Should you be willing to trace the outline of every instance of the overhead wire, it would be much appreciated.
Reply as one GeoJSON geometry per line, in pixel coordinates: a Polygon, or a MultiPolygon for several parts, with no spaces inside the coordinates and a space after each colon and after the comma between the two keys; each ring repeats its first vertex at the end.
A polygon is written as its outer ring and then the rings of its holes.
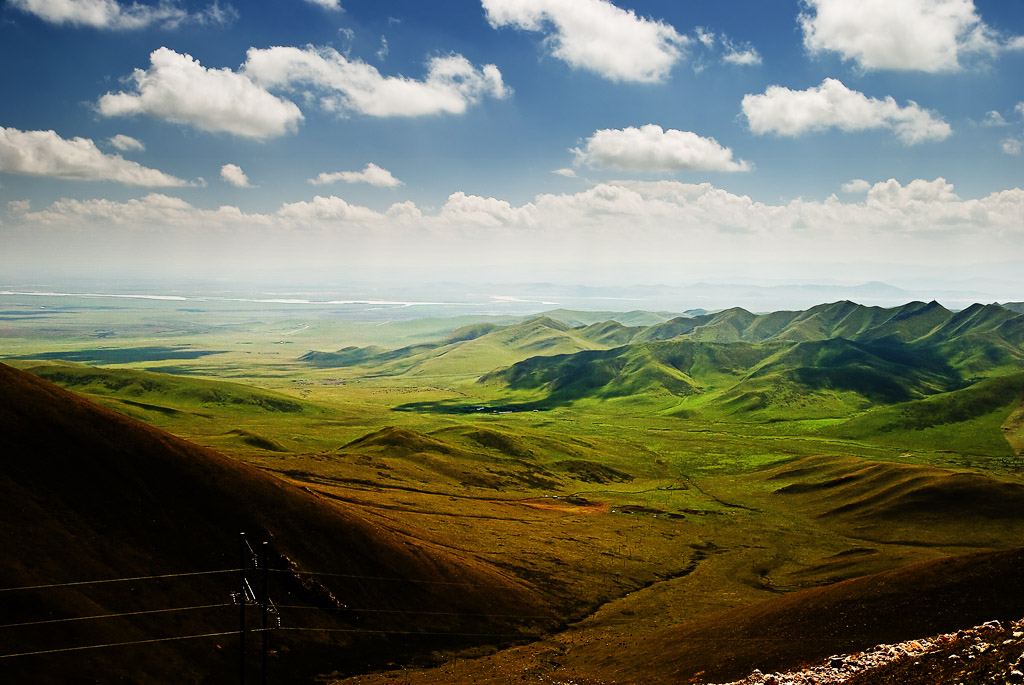
{"type": "Polygon", "coordinates": [[[276,631],[297,632],[315,632],[348,633],[390,634],[407,635],[453,636],[466,637],[490,637],[521,638],[526,637],[522,634],[508,633],[445,632],[439,631],[411,631],[335,628],[313,628],[291,627],[280,627],[276,631]]]}
{"type": "Polygon", "coordinates": [[[305,571],[294,569],[267,569],[271,572],[288,573],[302,575],[337,577],[398,582],[474,587],[485,587],[511,589],[517,586],[510,584],[473,583],[452,581],[441,581],[417,579],[338,573],[305,571]]]}
{"type": "Polygon", "coordinates": [[[0,588],[0,592],[24,591],[77,586],[134,581],[170,578],[232,573],[237,573],[244,570],[239,568],[219,570],[155,575],[85,581],[78,581],[6,588],[0,588]]]}
{"type": "Polygon", "coordinates": [[[27,652],[8,654],[0,654],[0,659],[50,654],[122,646],[137,645],[164,642],[199,638],[230,635],[238,635],[238,630],[222,632],[171,637],[103,644],[72,647],[27,652]]]}
{"type": "MultiPolygon", "coordinates": [[[[77,581],[0,588],[0,593],[74,587],[126,582],[201,576],[243,572],[256,569],[231,568],[227,569],[77,581]]],[[[348,578],[380,581],[468,587],[511,588],[516,586],[509,584],[459,582],[354,574],[307,571],[292,569],[265,569],[270,572],[298,575],[348,578]]],[[[0,625],[0,629],[32,627],[31,626],[208,609],[232,606],[232,602],[116,613],[78,617],[71,617],[14,623],[0,625]]],[[[505,638],[523,638],[522,634],[510,633],[380,630],[352,628],[320,628],[278,627],[270,630],[280,630],[298,632],[319,632],[505,638]]],[[[0,654],[0,659],[60,653],[230,635],[237,635],[238,631],[229,631],[70,647],[6,654],[0,654]]],[[[503,614],[402,610],[337,607],[322,607],[306,605],[274,605],[274,609],[311,609],[365,613],[391,613],[417,615],[488,617],[498,618],[551,618],[545,615],[503,614]]],[[[246,539],[245,543],[256,564],[256,553],[246,539]]],[[[250,629],[250,632],[262,632],[262,629],[250,629]]]]}
{"type": "Polygon", "coordinates": [[[187,611],[233,606],[230,602],[206,605],[148,610],[77,617],[71,617],[24,622],[0,625],[0,629],[59,623],[113,618],[153,614],[187,611]]]}
{"type": "Polygon", "coordinates": [[[387,613],[421,615],[456,616],[506,618],[532,618],[543,619],[552,618],[552,615],[536,614],[490,613],[449,612],[435,611],[423,611],[400,609],[381,609],[338,607],[327,607],[311,605],[274,605],[281,609],[314,609],[324,611],[341,611],[363,613],[387,613]]]}

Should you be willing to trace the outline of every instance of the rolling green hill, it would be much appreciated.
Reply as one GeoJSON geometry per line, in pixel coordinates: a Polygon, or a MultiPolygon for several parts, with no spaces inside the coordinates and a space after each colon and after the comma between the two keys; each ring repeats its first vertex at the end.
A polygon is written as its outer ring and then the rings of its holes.
{"type": "Polygon", "coordinates": [[[785,414],[787,418],[817,418],[846,415],[879,404],[888,404],[922,398],[963,386],[958,373],[932,354],[915,353],[902,346],[852,342],[842,339],[797,343],[717,343],[674,341],[628,345],[610,350],[529,359],[481,377],[481,383],[503,384],[511,390],[543,393],[542,403],[557,405],[588,399],[630,397],[634,399],[695,398],[703,408],[729,415],[768,419],[785,414]]]}
{"type": "Polygon", "coordinates": [[[1015,440],[1011,419],[1024,406],[1024,372],[983,380],[966,388],[915,401],[875,407],[869,411],[823,431],[827,435],[845,439],[877,441],[901,445],[909,449],[938,444],[948,449],[968,454],[998,457],[1011,457],[1021,454],[1021,448],[1008,441],[1015,440]]]}
{"type": "Polygon", "coordinates": [[[628,328],[612,321],[576,329],[579,335],[611,349],[529,358],[483,375],[479,382],[529,396],[536,407],[548,407],[588,400],[626,399],[660,402],[685,417],[698,410],[706,416],[758,421],[847,418],[877,406],[911,402],[961,390],[985,378],[997,378],[1024,369],[1024,316],[995,305],[976,305],[954,314],[937,303],[914,302],[890,310],[838,301],[801,312],[779,312],[759,316],[738,308],[694,317],[680,317],[646,328],[628,328]]]}
{"type": "Polygon", "coordinates": [[[772,413],[785,411],[787,418],[807,418],[841,415],[846,412],[861,410],[877,404],[887,404],[920,398],[959,387],[961,383],[956,373],[928,355],[911,353],[901,346],[861,343],[838,339],[798,343],[786,347],[751,370],[741,381],[721,395],[719,401],[729,413],[760,412],[770,419],[772,413]]]}
{"type": "Polygon", "coordinates": [[[319,407],[283,394],[257,389],[247,385],[125,369],[107,368],[101,369],[69,364],[31,366],[27,370],[34,375],[69,389],[95,396],[118,398],[124,403],[137,408],[166,413],[185,412],[199,414],[212,408],[249,413],[314,414],[321,411],[319,407]]]}
{"type": "Polygon", "coordinates": [[[287,394],[238,383],[140,370],[65,364],[26,365],[24,370],[67,389],[80,393],[92,401],[127,416],[213,448],[238,453],[281,453],[310,448],[321,439],[331,441],[330,428],[353,420],[353,414],[287,394]],[[308,431],[310,422],[319,425],[318,431],[308,431]]]}
{"type": "MultiPolygon", "coordinates": [[[[1024,364],[1024,315],[998,305],[975,305],[954,314],[936,302],[913,302],[894,308],[867,307],[846,301],[819,305],[804,311],[782,311],[759,315],[737,308],[694,316],[681,316],[647,325],[651,318],[636,312],[600,320],[560,310],[513,325],[486,323],[466,326],[438,341],[389,350],[372,347],[347,347],[334,352],[309,352],[298,360],[317,367],[362,367],[390,375],[411,374],[486,375],[498,367],[511,365],[537,355],[551,357],[579,352],[612,350],[624,346],[664,341],[714,343],[808,343],[835,340],[889,348],[889,353],[871,353],[880,358],[902,357],[902,364],[914,356],[955,369],[965,380],[1013,372],[1024,364]]],[[[690,394],[682,388],[690,383],[670,369],[646,364],[628,364],[618,354],[591,354],[571,363],[577,368],[572,382],[555,382],[558,389],[570,385],[597,390],[598,397],[624,396],[633,388],[644,392],[660,385],[671,394],[690,394]],[[611,380],[626,373],[641,377],[627,382],[611,380]],[[591,361],[598,366],[584,370],[591,361]]],[[[885,389],[882,382],[866,376],[885,372],[876,364],[868,364],[869,369],[853,368],[804,373],[811,386],[852,384],[870,400],[897,401],[919,395],[897,379],[885,389]]],[[[513,374],[521,385],[524,374],[522,368],[513,374]]],[[[946,379],[935,387],[951,386],[946,379]]],[[[949,368],[939,373],[948,378],[949,368]]]]}
{"type": "Polygon", "coordinates": [[[634,310],[626,312],[600,311],[581,311],[561,309],[546,311],[542,315],[562,322],[572,327],[577,327],[612,321],[625,326],[636,327],[651,326],[668,320],[677,315],[669,312],[653,312],[638,310],[634,310]]]}
{"type": "Polygon", "coordinates": [[[409,374],[478,375],[498,366],[510,364],[535,355],[562,354],[604,347],[600,342],[591,340],[565,323],[549,317],[537,317],[517,324],[502,326],[491,324],[470,325],[459,329],[438,342],[417,344],[393,350],[350,347],[333,352],[308,352],[298,360],[320,368],[365,367],[377,374],[394,375],[409,374]]]}

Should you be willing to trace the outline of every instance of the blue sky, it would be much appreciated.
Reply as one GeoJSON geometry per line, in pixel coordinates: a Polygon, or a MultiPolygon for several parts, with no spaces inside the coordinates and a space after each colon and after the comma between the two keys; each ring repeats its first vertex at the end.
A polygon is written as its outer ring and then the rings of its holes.
{"type": "Polygon", "coordinates": [[[366,1],[126,2],[118,0],[2,0],[0,26],[0,267],[13,280],[116,276],[310,278],[545,281],[615,284],[716,281],[925,283],[999,281],[1009,297],[1024,279],[1024,81],[1024,3],[987,0],[704,0],[679,1],[536,0],[366,1]]]}

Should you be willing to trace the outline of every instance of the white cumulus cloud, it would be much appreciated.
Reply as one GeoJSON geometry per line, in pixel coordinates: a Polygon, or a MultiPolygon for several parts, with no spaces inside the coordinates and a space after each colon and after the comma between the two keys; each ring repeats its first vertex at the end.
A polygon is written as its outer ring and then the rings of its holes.
{"type": "Polygon", "coordinates": [[[997,127],[1010,125],[1004,118],[1001,113],[995,110],[987,112],[982,122],[982,125],[997,127]]]}
{"type": "Polygon", "coordinates": [[[659,82],[665,79],[674,65],[683,58],[689,39],[664,22],[637,16],[632,10],[624,10],[605,0],[481,0],[488,20],[493,28],[508,26],[522,30],[546,33],[545,44],[553,56],[575,68],[588,70],[614,81],[659,82]]]}
{"type": "Polygon", "coordinates": [[[308,0],[306,1],[312,4],[317,5],[325,9],[333,11],[338,11],[343,10],[339,0],[308,0]]]}
{"type": "Polygon", "coordinates": [[[593,166],[600,166],[633,171],[749,171],[752,165],[743,160],[735,160],[731,149],[722,146],[713,138],[702,137],[692,132],[672,129],[664,130],[656,124],[648,124],[639,128],[609,129],[598,130],[586,140],[584,146],[574,150],[578,162],[593,166]]]}
{"type": "Polygon", "coordinates": [[[351,204],[342,199],[335,196],[315,196],[312,201],[302,201],[283,204],[280,209],[276,212],[275,217],[289,222],[297,222],[304,225],[322,223],[349,222],[365,224],[379,223],[384,220],[384,215],[365,207],[351,204]]]}
{"type": "Polygon", "coordinates": [[[141,141],[123,134],[117,134],[109,139],[109,143],[114,147],[122,152],[131,151],[142,151],[146,148],[141,141]]]}
{"type": "Polygon", "coordinates": [[[692,62],[695,72],[701,72],[706,68],[709,58],[719,58],[723,63],[735,66],[753,66],[762,64],[762,58],[758,50],[750,42],[737,43],[726,34],[713,32],[704,27],[698,26],[693,30],[697,42],[704,49],[704,53],[699,53],[692,62]]]}
{"type": "Polygon", "coordinates": [[[162,0],[154,4],[122,3],[115,0],[10,0],[13,6],[51,23],[84,26],[101,29],[124,30],[142,29],[156,24],[164,28],[174,28],[183,23],[216,24],[228,24],[238,16],[231,7],[221,7],[217,1],[201,12],[190,13],[180,8],[177,2],[162,0]]]}
{"type": "Polygon", "coordinates": [[[920,179],[913,180],[908,185],[903,185],[894,179],[876,183],[868,189],[867,200],[868,206],[905,208],[915,203],[932,206],[942,204],[959,202],[960,198],[954,191],[953,185],[941,177],[931,181],[920,179]]]}
{"type": "Polygon", "coordinates": [[[1005,49],[1019,49],[1020,37],[1005,39],[981,20],[972,0],[802,0],[804,9],[799,18],[804,37],[804,45],[811,53],[836,52],[845,60],[852,60],[862,69],[918,70],[928,72],[947,72],[962,69],[964,58],[981,55],[993,56],[1005,49]]]}
{"type": "Polygon", "coordinates": [[[855,183],[860,194],[847,202],[832,194],[824,199],[763,202],[704,183],[691,184],[665,180],[601,183],[575,193],[543,194],[521,204],[501,198],[454,192],[438,210],[423,210],[407,200],[380,212],[331,196],[283,204],[275,212],[247,213],[232,205],[205,210],[181,199],[155,193],[127,201],[62,199],[36,212],[26,204],[10,208],[9,221],[18,235],[46,237],[37,247],[40,255],[52,256],[52,241],[63,240],[78,262],[87,254],[92,262],[119,267],[111,257],[111,246],[130,244],[140,246],[131,253],[146,260],[147,270],[167,269],[175,255],[168,250],[151,250],[155,237],[167,246],[181,245],[178,261],[192,270],[223,269],[225,249],[239,257],[244,268],[342,268],[359,264],[372,269],[399,269],[426,264],[459,270],[476,264],[487,274],[504,265],[555,275],[578,263],[584,250],[589,269],[620,268],[631,263],[638,278],[659,278],[696,268],[716,269],[715,264],[748,264],[769,270],[790,269],[797,263],[815,264],[818,275],[835,275],[836,266],[855,262],[878,263],[879,256],[899,252],[907,257],[902,264],[942,269],[958,268],[970,260],[989,261],[995,244],[1006,254],[1021,254],[1024,247],[1024,189],[1012,188],[976,198],[961,198],[943,178],[855,183]]]}
{"type": "Polygon", "coordinates": [[[103,116],[123,116],[143,114],[178,124],[189,125],[208,132],[221,132],[260,140],[282,135],[295,130],[303,117],[295,103],[277,97],[252,82],[248,76],[225,69],[205,68],[193,57],[162,47],[151,53],[151,66],[146,70],[136,69],[129,79],[134,87],[133,92],[108,93],[100,98],[96,109],[103,116]]]}
{"type": "Polygon", "coordinates": [[[189,182],[125,159],[119,155],[108,155],[100,151],[92,140],[79,137],[68,139],[61,138],[55,131],[23,131],[13,128],[0,127],[0,172],[24,175],[79,180],[102,181],[114,181],[130,185],[158,187],[177,187],[193,185],[189,182]]]}
{"type": "Polygon", "coordinates": [[[8,209],[11,214],[27,214],[31,209],[31,200],[13,200],[8,202],[8,209]]]}
{"type": "Polygon", "coordinates": [[[335,172],[331,173],[323,172],[313,179],[308,179],[308,182],[314,185],[324,185],[341,181],[349,183],[367,183],[374,186],[391,188],[403,185],[401,181],[394,177],[391,172],[373,163],[368,163],[362,171],[357,172],[351,171],[335,172]]]}
{"type": "Polygon", "coordinates": [[[236,187],[243,188],[250,188],[252,186],[247,176],[241,168],[241,167],[235,164],[229,163],[222,166],[220,170],[220,176],[226,182],[236,187]]]}
{"type": "Polygon", "coordinates": [[[855,179],[846,183],[841,186],[842,191],[849,193],[854,193],[856,194],[869,192],[871,184],[862,179],[855,179]]]}
{"type": "Polygon", "coordinates": [[[485,97],[504,98],[510,93],[497,67],[491,64],[476,68],[462,55],[435,56],[428,60],[425,80],[415,80],[403,76],[385,77],[373,66],[356,59],[350,59],[332,48],[301,48],[277,46],[266,49],[249,49],[244,69],[245,75],[264,87],[292,88],[309,87],[320,93],[320,105],[339,114],[358,113],[377,117],[418,116],[444,113],[459,114],[485,97]]]}
{"type": "Polygon", "coordinates": [[[809,131],[816,131],[835,127],[847,132],[881,128],[891,129],[904,144],[915,144],[927,141],[943,140],[952,134],[952,129],[948,123],[930,111],[922,108],[912,101],[902,108],[890,95],[883,100],[872,98],[848,88],[839,80],[828,78],[819,86],[798,92],[778,85],[768,87],[764,94],[747,94],[742,100],[742,109],[752,131],[759,134],[772,133],[787,136],[797,136],[809,131]]]}
{"type": "Polygon", "coordinates": [[[762,63],[762,58],[755,48],[748,46],[741,48],[729,45],[722,58],[724,62],[739,66],[747,66],[758,65],[762,63]]]}
{"type": "Polygon", "coordinates": [[[138,230],[157,231],[161,229],[173,228],[191,232],[197,226],[222,228],[226,227],[247,228],[272,224],[271,220],[265,215],[244,213],[234,206],[222,206],[215,210],[198,209],[184,200],[159,193],[151,193],[141,198],[121,202],[104,199],[81,200],[64,198],[53,203],[46,209],[25,215],[26,220],[41,225],[87,227],[91,225],[106,228],[116,226],[138,230]]]}
{"type": "Polygon", "coordinates": [[[438,216],[442,221],[449,224],[492,227],[522,223],[531,224],[529,216],[533,207],[529,204],[521,208],[515,208],[507,201],[496,198],[465,194],[462,190],[451,194],[438,216]]]}
{"type": "MultiPolygon", "coordinates": [[[[426,240],[464,239],[478,228],[516,229],[508,235],[521,240],[523,229],[537,229],[529,246],[534,257],[546,240],[569,236],[591,242],[595,227],[608,231],[604,236],[649,252],[653,243],[637,239],[644,235],[652,241],[678,239],[680,248],[688,246],[692,237],[703,235],[761,235],[770,240],[793,239],[795,245],[818,236],[828,245],[845,236],[869,253],[878,247],[863,237],[943,233],[958,240],[993,234],[1023,237],[1024,190],[1013,188],[975,199],[962,199],[949,182],[940,177],[932,180],[916,179],[904,184],[895,179],[872,183],[860,179],[845,184],[865,196],[857,202],[843,202],[834,195],[819,201],[796,200],[778,204],[762,203],[706,183],[692,184],[670,181],[601,183],[574,194],[541,194],[520,206],[503,199],[455,191],[437,212],[426,214],[411,202],[397,203],[383,213],[331,196],[284,204],[272,214],[246,213],[227,205],[214,210],[200,209],[181,199],[155,193],[127,201],[62,199],[35,213],[26,204],[20,208],[26,222],[75,227],[111,223],[142,228],[178,228],[191,233],[198,224],[214,228],[266,226],[285,231],[295,227],[350,227],[355,231],[415,221],[413,228],[426,240]],[[627,217],[631,231],[623,231],[623,219],[627,217]]],[[[481,233],[479,248],[492,252],[491,233],[481,233]]],[[[441,244],[435,249],[446,250],[452,246],[441,244]]]]}

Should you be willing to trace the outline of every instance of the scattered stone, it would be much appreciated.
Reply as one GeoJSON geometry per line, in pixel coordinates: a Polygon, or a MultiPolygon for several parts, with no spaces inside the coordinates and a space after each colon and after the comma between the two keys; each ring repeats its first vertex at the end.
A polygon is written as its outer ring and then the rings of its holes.
{"type": "Polygon", "coordinates": [[[972,683],[991,682],[997,685],[1008,683],[1024,685],[1024,655],[1017,652],[1017,647],[1024,647],[1024,619],[1012,623],[993,621],[953,633],[908,641],[893,645],[880,644],[865,652],[843,655],[832,655],[823,662],[800,671],[766,674],[757,669],[745,679],[723,685],[837,685],[878,668],[902,661],[921,667],[926,661],[920,657],[935,652],[937,657],[945,656],[959,672],[958,677],[963,678],[970,673],[972,683]],[[999,640],[1011,632],[1014,639],[999,640]],[[1002,631],[1002,636],[990,635],[996,631],[1002,631]],[[974,670],[963,673],[965,668],[974,670]]]}

